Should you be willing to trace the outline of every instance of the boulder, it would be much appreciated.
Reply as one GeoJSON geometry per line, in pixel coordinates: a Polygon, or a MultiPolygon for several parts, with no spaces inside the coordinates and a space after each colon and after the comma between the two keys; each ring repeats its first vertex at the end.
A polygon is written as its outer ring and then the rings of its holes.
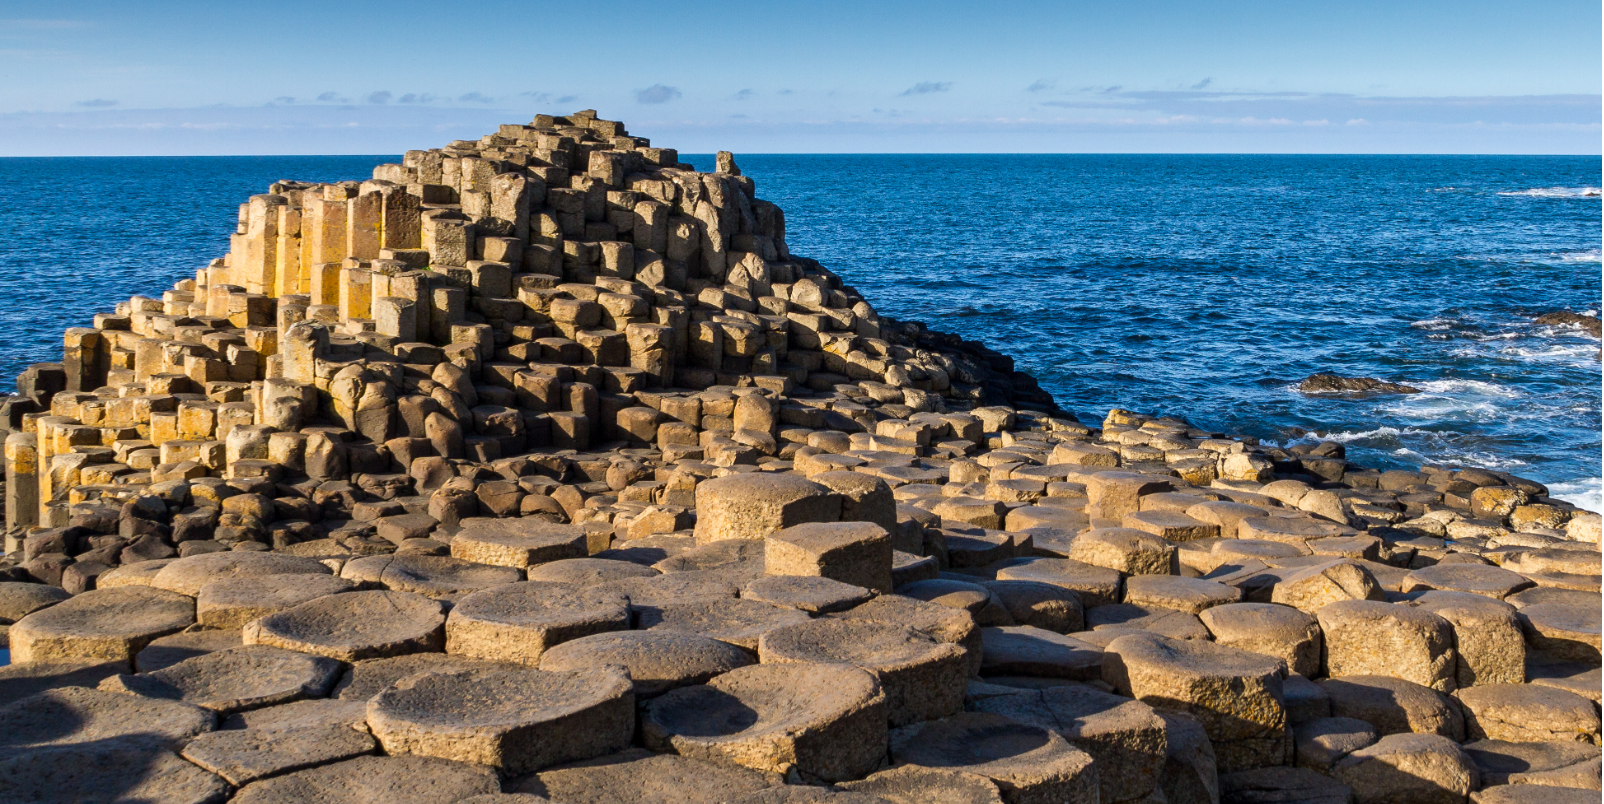
{"type": "Polygon", "coordinates": [[[809,616],[805,612],[754,601],[738,599],[671,603],[660,606],[638,608],[636,615],[636,628],[643,630],[660,630],[703,635],[756,652],[762,634],[787,625],[809,621],[809,616]]]}
{"type": "Polygon", "coordinates": [[[741,590],[740,598],[800,610],[814,615],[843,611],[866,602],[874,597],[874,593],[865,588],[819,576],[782,575],[757,578],[747,583],[741,590]]]}
{"type": "Polygon", "coordinates": [[[196,598],[207,584],[228,578],[294,574],[330,575],[330,569],[315,559],[265,552],[245,552],[236,550],[195,555],[172,560],[161,567],[150,580],[150,585],[196,598]]]}
{"type": "Polygon", "coordinates": [[[66,687],[44,691],[0,708],[0,746],[8,749],[75,744],[108,745],[123,739],[175,747],[215,727],[215,716],[211,711],[183,702],[147,698],[78,687],[66,687]]]}
{"type": "Polygon", "coordinates": [[[1242,590],[1209,580],[1171,575],[1138,575],[1126,579],[1124,602],[1135,605],[1170,609],[1196,614],[1211,607],[1237,602],[1242,599],[1242,590]]]}
{"type": "Polygon", "coordinates": [[[451,537],[451,557],[470,562],[522,569],[553,561],[587,557],[586,532],[581,526],[557,524],[531,517],[510,519],[493,519],[475,518],[463,520],[461,530],[451,537]]]}
{"type": "Polygon", "coordinates": [[[1025,676],[1079,680],[1092,680],[1101,677],[1103,654],[1097,646],[1072,637],[1029,626],[991,627],[981,629],[982,641],[980,672],[986,676],[1025,676]]]}
{"type": "Polygon", "coordinates": [[[339,700],[365,702],[403,678],[424,673],[440,673],[444,674],[483,669],[514,669],[520,665],[435,653],[415,653],[383,658],[357,660],[337,684],[333,693],[339,700]]]}
{"type": "Polygon", "coordinates": [[[1367,600],[1380,601],[1385,599],[1385,593],[1369,570],[1350,560],[1336,560],[1313,565],[1294,571],[1275,583],[1271,592],[1271,602],[1292,607],[1311,614],[1316,613],[1329,604],[1346,600],[1367,600]]]}
{"type": "Polygon", "coordinates": [[[1411,394],[1420,393],[1421,389],[1398,383],[1373,378],[1359,377],[1346,377],[1330,373],[1318,373],[1309,376],[1299,383],[1298,391],[1308,394],[1362,395],[1393,394],[1411,394]]]}
{"type": "Polygon", "coordinates": [[[995,783],[983,776],[959,771],[905,765],[875,773],[859,781],[842,782],[836,786],[842,790],[875,796],[893,804],[1003,804],[1003,800],[995,783]]]}
{"type": "Polygon", "coordinates": [[[1298,767],[1310,768],[1321,773],[1329,773],[1333,765],[1352,752],[1373,744],[1381,737],[1375,727],[1366,721],[1347,717],[1325,717],[1304,722],[1294,726],[1294,740],[1295,762],[1298,767]]]}
{"type": "Polygon", "coordinates": [[[1455,682],[1460,689],[1481,684],[1518,683],[1525,681],[1526,648],[1515,609],[1506,603],[1471,593],[1431,591],[1413,600],[1415,606],[1443,618],[1453,628],[1456,657],[1455,682]]]}
{"type": "Polygon", "coordinates": [[[810,523],[780,529],[765,535],[765,573],[772,576],[811,576],[822,577],[880,592],[891,592],[892,548],[890,533],[878,525],[866,522],[840,522],[836,523],[810,523]]]}

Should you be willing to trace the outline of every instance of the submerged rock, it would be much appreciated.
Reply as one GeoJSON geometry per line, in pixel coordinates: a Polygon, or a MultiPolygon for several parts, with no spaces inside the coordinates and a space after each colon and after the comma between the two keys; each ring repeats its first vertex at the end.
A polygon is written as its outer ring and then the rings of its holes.
{"type": "Polygon", "coordinates": [[[1299,392],[1310,394],[1407,394],[1420,393],[1421,389],[1406,385],[1373,378],[1357,377],[1346,377],[1329,373],[1317,373],[1303,380],[1298,387],[1299,392]]]}
{"type": "Polygon", "coordinates": [[[1577,326],[1596,339],[1604,335],[1604,321],[1597,317],[1589,316],[1568,311],[1558,311],[1540,315],[1534,322],[1540,325],[1559,326],[1577,326]]]}

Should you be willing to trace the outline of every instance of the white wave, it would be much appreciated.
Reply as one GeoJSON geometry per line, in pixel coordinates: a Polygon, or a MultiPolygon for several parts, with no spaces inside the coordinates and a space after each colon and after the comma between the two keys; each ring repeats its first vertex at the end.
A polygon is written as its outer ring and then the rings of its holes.
{"type": "Polygon", "coordinates": [[[1518,398],[1525,395],[1519,390],[1484,381],[1453,379],[1447,380],[1426,381],[1412,384],[1428,394],[1442,394],[1465,393],[1486,397],[1509,398],[1518,398]]]}
{"type": "Polygon", "coordinates": [[[1451,318],[1432,318],[1411,322],[1410,327],[1434,332],[1452,329],[1456,324],[1460,323],[1459,319],[1451,318]]]}
{"type": "Polygon", "coordinates": [[[1409,427],[1399,428],[1388,426],[1382,426],[1374,429],[1356,432],[1328,432],[1323,434],[1311,431],[1295,441],[1315,443],[1327,441],[1346,444],[1350,442],[1382,438],[1398,438],[1404,436],[1429,436],[1434,434],[1429,431],[1409,427]]]}
{"type": "Polygon", "coordinates": [[[1472,452],[1454,453],[1450,452],[1439,456],[1438,461],[1443,463],[1468,466],[1492,470],[1503,470],[1530,465],[1526,462],[1515,458],[1503,457],[1484,452],[1472,452]]]}
{"type": "Polygon", "coordinates": [[[1604,511],[1604,478],[1584,478],[1547,484],[1551,497],[1593,512],[1604,511]]]}
{"type": "Polygon", "coordinates": [[[1597,362],[1593,360],[1599,353],[1599,347],[1595,345],[1585,345],[1565,346],[1555,345],[1542,348],[1509,347],[1499,350],[1500,353],[1520,358],[1526,358],[1534,360],[1541,360],[1575,358],[1589,358],[1588,362],[1597,362]]]}
{"type": "Polygon", "coordinates": [[[1599,249],[1592,249],[1592,250],[1573,252],[1561,252],[1556,255],[1560,262],[1599,262],[1604,261],[1604,253],[1599,249]]]}
{"type": "Polygon", "coordinates": [[[1604,189],[1597,187],[1549,187],[1547,188],[1534,188],[1520,191],[1504,192],[1499,192],[1498,195],[1505,196],[1518,196],[1552,198],[1597,198],[1604,194],[1604,189]]]}

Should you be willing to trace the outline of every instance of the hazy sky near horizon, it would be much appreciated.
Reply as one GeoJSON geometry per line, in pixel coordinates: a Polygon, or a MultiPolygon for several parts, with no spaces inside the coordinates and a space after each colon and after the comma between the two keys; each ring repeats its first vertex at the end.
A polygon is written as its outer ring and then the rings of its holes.
{"type": "Polygon", "coordinates": [[[646,3],[624,0],[602,3],[273,2],[33,3],[0,0],[0,155],[393,153],[481,135],[499,123],[588,108],[682,152],[1143,152],[1600,153],[1601,11],[1599,0],[1271,2],[985,2],[646,3]]]}

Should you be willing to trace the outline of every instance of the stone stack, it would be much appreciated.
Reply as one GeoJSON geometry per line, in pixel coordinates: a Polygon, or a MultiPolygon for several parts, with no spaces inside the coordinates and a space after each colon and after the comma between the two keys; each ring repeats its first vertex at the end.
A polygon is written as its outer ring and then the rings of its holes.
{"type": "Polygon", "coordinates": [[[1599,789],[1599,516],[1551,499],[1541,483],[1458,466],[1379,472],[1348,463],[1338,443],[1283,450],[1120,409],[1090,427],[1061,410],[1006,358],[977,344],[881,316],[835,274],[787,249],[783,216],[724,153],[708,174],[585,111],[406,156],[360,184],[278,183],[243,206],[229,254],[157,298],[138,297],[66,336],[64,362],[30,367],[5,405],[7,550],[0,605],[14,664],[2,669],[0,799],[286,802],[938,802],[1561,801],[1599,789]]]}

